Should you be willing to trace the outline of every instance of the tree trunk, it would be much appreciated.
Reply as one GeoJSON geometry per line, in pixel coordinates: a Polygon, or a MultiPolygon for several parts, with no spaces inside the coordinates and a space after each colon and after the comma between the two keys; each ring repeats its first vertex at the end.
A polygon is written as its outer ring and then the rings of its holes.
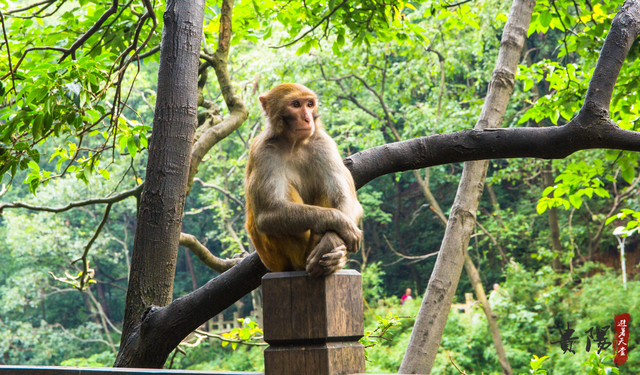
{"type": "MultiPolygon", "coordinates": [[[[552,259],[552,266],[555,271],[560,271],[562,266],[560,258],[562,247],[560,239],[560,232],[558,218],[557,208],[553,207],[548,210],[549,227],[553,253],[557,256],[552,259]]],[[[546,161],[542,171],[543,183],[544,188],[549,187],[554,185],[554,181],[552,165],[552,161],[546,161]]]]}
{"type": "MultiPolygon", "coordinates": [[[[469,252],[465,252],[465,269],[478,300],[481,304],[484,312],[486,316],[498,358],[504,374],[513,375],[501,338],[500,331],[490,306],[487,301],[484,291],[479,273],[468,253],[469,252]]],[[[423,192],[427,200],[438,217],[446,228],[448,221],[431,192],[429,186],[429,171],[427,168],[427,178],[423,181],[419,175],[416,176],[421,186],[423,192]]],[[[493,189],[489,189],[492,204],[496,212],[499,206],[493,189]]],[[[495,244],[500,250],[500,245],[495,244]]],[[[503,254],[502,250],[499,251],[503,254]]]]}
{"type": "MultiPolygon", "coordinates": [[[[475,215],[483,190],[488,165],[488,161],[473,161],[465,163],[460,183],[451,212],[442,245],[419,312],[415,324],[408,347],[399,370],[403,374],[429,374],[435,359],[464,262],[464,255],[472,232],[475,226],[475,215]]],[[[515,0],[512,6],[504,29],[496,67],[493,72],[483,109],[475,129],[496,128],[500,126],[510,97],[514,87],[515,73],[535,2],[531,0],[515,0]]]]}
{"type": "Polygon", "coordinates": [[[508,360],[506,354],[502,341],[500,333],[495,316],[486,297],[479,273],[467,251],[465,255],[464,265],[477,299],[481,305],[487,318],[490,331],[499,362],[503,370],[503,374],[512,375],[513,373],[508,360]]]}
{"type": "Polygon", "coordinates": [[[197,121],[197,88],[199,56],[204,14],[204,1],[169,0],[166,5],[159,66],[157,98],[144,187],[140,204],[132,257],[120,350],[115,365],[126,367],[149,367],[145,360],[137,356],[128,341],[139,324],[144,312],[153,305],[164,306],[171,302],[180,233],[194,133],[197,121]]]}

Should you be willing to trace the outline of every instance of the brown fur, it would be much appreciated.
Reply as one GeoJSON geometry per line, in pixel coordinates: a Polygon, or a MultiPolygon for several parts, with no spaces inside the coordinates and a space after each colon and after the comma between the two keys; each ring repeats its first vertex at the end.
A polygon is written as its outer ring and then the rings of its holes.
{"type": "Polygon", "coordinates": [[[260,97],[267,119],[267,127],[252,143],[246,168],[247,230],[264,264],[273,272],[307,269],[313,275],[327,274],[342,268],[346,260],[346,251],[356,252],[362,235],[357,225],[362,213],[351,174],[343,164],[335,143],[324,131],[317,112],[317,98],[313,92],[300,84],[282,84],[260,97]]]}

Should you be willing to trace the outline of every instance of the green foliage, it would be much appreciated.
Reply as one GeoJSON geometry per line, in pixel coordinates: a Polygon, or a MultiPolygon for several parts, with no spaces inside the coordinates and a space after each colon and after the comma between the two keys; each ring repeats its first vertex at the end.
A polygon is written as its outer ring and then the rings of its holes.
{"type": "MultiPolygon", "coordinates": [[[[582,206],[583,200],[583,196],[587,196],[590,200],[594,195],[604,198],[610,198],[609,192],[603,188],[604,183],[600,178],[604,173],[603,162],[599,159],[595,159],[591,165],[583,161],[569,164],[563,172],[556,177],[557,184],[546,188],[543,192],[543,196],[538,202],[536,209],[540,215],[548,208],[563,206],[567,210],[572,206],[578,209],[582,206]],[[553,193],[552,197],[548,196],[553,193]]],[[[615,181],[614,177],[606,174],[605,178],[610,181],[615,181]]]]}
{"type": "Polygon", "coordinates": [[[373,330],[367,330],[364,335],[359,341],[365,346],[365,357],[368,361],[368,349],[378,347],[382,340],[391,341],[389,330],[394,327],[402,325],[402,320],[411,317],[403,316],[393,316],[390,311],[387,317],[375,316],[378,325],[373,330]]]}
{"type": "Polygon", "coordinates": [[[537,374],[543,375],[547,375],[547,371],[541,368],[543,362],[549,358],[548,356],[544,356],[540,358],[539,358],[535,355],[534,354],[530,361],[531,363],[531,368],[529,371],[530,374],[539,375],[537,374]]]}
{"type": "Polygon", "coordinates": [[[370,304],[375,304],[384,294],[384,287],[382,278],[386,273],[381,269],[382,265],[380,261],[375,263],[369,264],[365,268],[361,270],[362,279],[363,297],[365,301],[370,304]]]}
{"type": "Polygon", "coordinates": [[[221,344],[223,348],[230,343],[233,350],[236,350],[238,344],[245,344],[250,345],[258,343],[262,340],[263,330],[258,327],[258,323],[250,318],[241,318],[237,320],[241,323],[241,327],[232,329],[230,332],[222,334],[222,339],[221,344]]]}
{"type": "Polygon", "coordinates": [[[80,357],[78,358],[73,358],[65,360],[60,363],[60,366],[83,367],[111,367],[115,361],[115,357],[114,353],[109,351],[94,354],[87,358],[80,357]]]}
{"type": "Polygon", "coordinates": [[[589,359],[581,364],[589,369],[588,375],[609,375],[613,373],[619,374],[619,369],[615,367],[605,365],[604,362],[608,360],[611,360],[616,356],[612,355],[608,356],[600,355],[595,351],[590,353],[589,359]]]}

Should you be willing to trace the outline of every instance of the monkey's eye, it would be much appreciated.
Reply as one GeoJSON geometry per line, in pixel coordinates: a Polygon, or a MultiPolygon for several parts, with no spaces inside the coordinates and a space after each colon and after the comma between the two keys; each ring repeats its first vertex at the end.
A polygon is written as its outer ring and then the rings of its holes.
{"type": "Polygon", "coordinates": [[[309,100],[307,106],[310,107],[314,107],[315,105],[314,101],[313,100],[309,100]]]}
{"type": "Polygon", "coordinates": [[[301,103],[297,100],[292,103],[292,104],[294,108],[298,108],[301,107],[301,103]]]}

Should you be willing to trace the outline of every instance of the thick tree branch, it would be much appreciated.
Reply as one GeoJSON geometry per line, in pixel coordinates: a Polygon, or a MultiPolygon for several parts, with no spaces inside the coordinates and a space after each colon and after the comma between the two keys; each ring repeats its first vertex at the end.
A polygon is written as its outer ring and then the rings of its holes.
{"type": "MultiPolygon", "coordinates": [[[[240,297],[249,293],[260,285],[262,276],[267,273],[267,269],[262,263],[257,253],[252,253],[228,271],[220,275],[192,293],[177,299],[165,307],[149,306],[142,317],[140,325],[128,339],[122,343],[124,351],[134,351],[133,355],[128,358],[136,358],[136,361],[153,364],[147,367],[161,368],[172,350],[189,334],[205,322],[235,303],[240,297]]],[[[118,364],[123,367],[132,367],[130,363],[124,362],[118,364]]]]}
{"type": "Polygon", "coordinates": [[[215,256],[203,245],[199,242],[195,236],[185,233],[180,233],[180,245],[186,247],[193,253],[207,266],[217,272],[222,273],[228,270],[242,260],[242,258],[222,259],[215,256]]]}
{"type": "Polygon", "coordinates": [[[584,108],[578,116],[564,126],[536,128],[476,129],[417,138],[410,140],[383,145],[362,151],[344,159],[344,163],[351,172],[358,188],[376,178],[386,174],[458,162],[492,159],[532,157],[546,159],[559,159],[564,158],[579,150],[599,148],[633,151],[640,151],[640,132],[628,131],[620,128],[608,119],[597,115],[603,112],[584,108]]]}

